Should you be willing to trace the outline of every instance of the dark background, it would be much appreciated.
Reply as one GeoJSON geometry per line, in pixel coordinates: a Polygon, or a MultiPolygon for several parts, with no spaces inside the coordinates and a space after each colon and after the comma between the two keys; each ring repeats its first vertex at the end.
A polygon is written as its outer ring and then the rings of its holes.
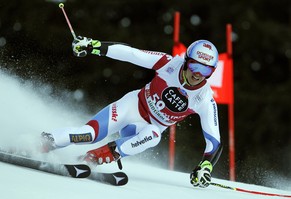
{"type": "MultiPolygon", "coordinates": [[[[246,182],[274,186],[268,179],[291,179],[291,173],[290,103],[291,81],[291,0],[272,1],[268,0],[255,0],[251,1],[237,0],[206,0],[202,1],[194,0],[167,1],[157,0],[108,0],[104,1],[90,0],[71,0],[65,2],[65,8],[76,34],[104,41],[118,41],[126,43],[137,48],[171,53],[173,42],[173,15],[175,11],[181,11],[181,23],[180,40],[187,46],[197,39],[206,39],[212,41],[221,53],[226,51],[225,27],[227,23],[232,24],[233,30],[235,111],[236,180],[246,182]]],[[[77,58],[73,56],[71,49],[72,36],[57,2],[38,0],[0,0],[0,69],[16,74],[24,79],[52,85],[55,96],[65,90],[73,93],[75,104],[85,104],[87,111],[93,115],[103,106],[116,100],[129,91],[143,87],[153,76],[153,72],[130,64],[91,55],[84,58],[77,58]]],[[[192,116],[177,125],[176,154],[175,170],[189,172],[199,162],[204,149],[204,144],[198,116],[192,116]]],[[[228,136],[227,105],[219,105],[219,115],[222,139],[224,143],[224,152],[213,173],[215,177],[228,179],[228,136]]],[[[151,162],[162,161],[167,166],[168,133],[164,133],[161,145],[139,156],[151,162]]]]}

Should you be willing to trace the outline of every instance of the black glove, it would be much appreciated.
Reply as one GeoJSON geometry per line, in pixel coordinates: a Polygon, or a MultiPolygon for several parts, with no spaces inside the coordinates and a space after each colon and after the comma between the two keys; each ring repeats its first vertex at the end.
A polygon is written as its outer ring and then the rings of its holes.
{"type": "Polygon", "coordinates": [[[72,45],[72,49],[75,56],[79,57],[83,57],[87,55],[89,53],[97,55],[100,55],[100,52],[101,42],[97,40],[93,40],[90,38],[79,36],[77,38],[73,40],[72,45]]]}
{"type": "Polygon", "coordinates": [[[212,165],[208,160],[204,160],[203,162],[199,162],[201,163],[194,169],[190,175],[190,180],[191,184],[195,187],[199,187],[204,188],[209,186],[211,181],[211,177],[212,165]]]}

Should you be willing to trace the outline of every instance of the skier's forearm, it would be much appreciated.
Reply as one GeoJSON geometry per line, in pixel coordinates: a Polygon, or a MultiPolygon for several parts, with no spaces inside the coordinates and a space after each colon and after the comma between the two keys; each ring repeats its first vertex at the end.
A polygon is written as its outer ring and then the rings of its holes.
{"type": "Polygon", "coordinates": [[[118,44],[126,46],[130,46],[128,44],[119,42],[104,41],[100,42],[102,43],[100,49],[100,55],[102,56],[106,56],[108,51],[109,46],[115,45],[118,44]]]}
{"type": "Polygon", "coordinates": [[[101,49],[101,55],[104,55],[110,58],[114,59],[131,63],[145,68],[152,69],[153,67],[156,63],[165,53],[146,51],[131,47],[129,45],[121,43],[107,42],[102,42],[101,49]]]}
{"type": "Polygon", "coordinates": [[[219,146],[217,148],[213,153],[209,154],[204,154],[202,159],[202,163],[205,160],[207,160],[214,166],[217,162],[220,157],[221,154],[223,149],[222,143],[220,142],[219,146]]]}

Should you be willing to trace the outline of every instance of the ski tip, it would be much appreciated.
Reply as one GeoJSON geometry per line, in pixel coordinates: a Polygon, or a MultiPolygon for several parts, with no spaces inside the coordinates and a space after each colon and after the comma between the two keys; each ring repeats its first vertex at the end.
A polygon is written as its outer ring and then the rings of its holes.
{"type": "Polygon", "coordinates": [[[128,176],[123,172],[108,173],[98,172],[92,172],[90,176],[89,177],[91,180],[103,183],[108,184],[115,186],[122,186],[127,184],[128,182],[128,176]]]}
{"type": "Polygon", "coordinates": [[[115,172],[117,173],[113,173],[113,177],[115,178],[116,185],[118,186],[122,186],[127,184],[128,182],[128,176],[123,172],[115,172]]]}
{"type": "Polygon", "coordinates": [[[91,170],[89,166],[82,164],[79,164],[75,165],[65,165],[65,166],[67,169],[70,175],[75,178],[86,178],[90,176],[91,172],[91,170]]]}

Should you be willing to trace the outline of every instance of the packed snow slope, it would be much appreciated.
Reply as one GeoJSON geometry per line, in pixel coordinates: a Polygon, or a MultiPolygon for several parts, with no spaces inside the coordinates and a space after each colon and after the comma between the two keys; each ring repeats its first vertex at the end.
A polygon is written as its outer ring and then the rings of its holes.
{"type": "MultiPolygon", "coordinates": [[[[1,179],[0,194],[0,199],[65,199],[96,198],[109,199],[113,198],[124,199],[129,199],[133,198],[144,199],[179,198],[186,199],[190,198],[217,199],[248,199],[271,198],[281,198],[283,197],[266,196],[259,194],[244,193],[219,187],[211,186],[205,189],[199,188],[194,188],[189,182],[189,174],[171,171],[144,163],[137,162],[137,160],[128,158],[123,160],[124,171],[129,177],[129,181],[127,185],[121,187],[117,187],[92,181],[87,179],[76,179],[59,176],[0,162],[1,179]]],[[[1,95],[0,100],[0,148],[13,148],[17,150],[30,150],[35,151],[39,143],[39,135],[42,131],[69,126],[76,126],[81,125],[91,117],[80,111],[81,108],[70,106],[68,102],[74,95],[68,92],[57,100],[50,97],[51,90],[49,86],[42,86],[19,80],[18,78],[4,73],[0,69],[0,91],[1,95]]],[[[95,148],[104,143],[95,145],[70,146],[45,155],[41,155],[35,152],[33,156],[37,159],[43,159],[49,161],[70,163],[74,162],[74,158],[78,155],[85,153],[88,149],[95,148]]],[[[232,182],[213,178],[213,182],[249,190],[277,194],[291,195],[291,192],[259,186],[232,182]]],[[[107,172],[117,171],[117,165],[113,163],[108,165],[102,165],[95,170],[107,172]]]]}
{"type": "MultiPolygon", "coordinates": [[[[134,163],[124,161],[124,171],[129,175],[129,181],[127,185],[119,187],[99,183],[86,179],[76,179],[58,176],[2,163],[0,163],[1,177],[0,195],[1,199],[62,199],[66,198],[71,199],[89,198],[116,199],[159,199],[163,198],[168,199],[180,198],[187,199],[193,198],[214,199],[251,199],[274,198],[282,198],[280,197],[266,196],[239,192],[211,186],[205,189],[192,187],[189,182],[189,175],[185,173],[174,172],[134,163]]],[[[250,190],[261,191],[272,193],[291,194],[290,192],[283,191],[252,185],[243,184],[213,179],[213,181],[250,190]]]]}

